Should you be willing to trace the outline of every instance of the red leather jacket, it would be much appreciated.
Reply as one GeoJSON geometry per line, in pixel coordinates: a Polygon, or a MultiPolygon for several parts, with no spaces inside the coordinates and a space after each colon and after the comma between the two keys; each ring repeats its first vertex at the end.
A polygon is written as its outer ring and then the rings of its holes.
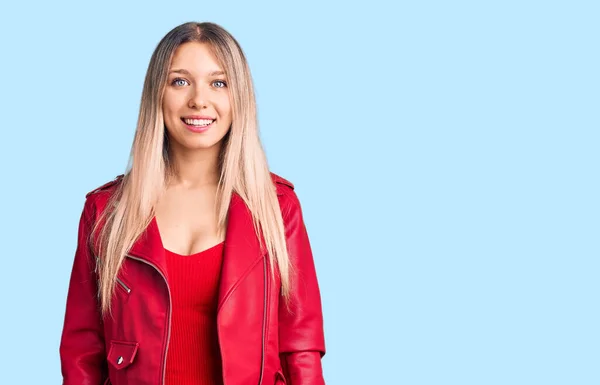
{"type": "MultiPolygon", "coordinates": [[[[324,384],[321,359],[325,352],[320,294],[309,241],[302,217],[301,207],[291,183],[273,174],[283,218],[290,257],[294,264],[292,313],[288,313],[280,298],[280,281],[271,277],[268,256],[261,249],[253,228],[250,212],[239,196],[234,193],[230,205],[219,293],[217,324],[225,385],[271,384],[314,385],[324,384]]],[[[170,334],[170,293],[164,253],[155,218],[132,248],[119,272],[112,317],[101,318],[98,304],[95,259],[88,242],[91,226],[105,207],[107,200],[122,176],[88,193],[79,224],[78,242],[69,286],[64,324],[60,346],[61,367],[64,385],[163,385],[165,376],[165,366],[170,334]]]]}

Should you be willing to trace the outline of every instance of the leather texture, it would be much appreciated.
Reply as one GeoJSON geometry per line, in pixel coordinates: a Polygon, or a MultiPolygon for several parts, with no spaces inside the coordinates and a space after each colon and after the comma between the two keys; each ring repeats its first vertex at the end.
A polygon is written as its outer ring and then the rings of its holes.
{"type": "MultiPolygon", "coordinates": [[[[224,385],[282,385],[324,385],[321,360],[325,353],[321,299],[310,243],[303,220],[301,207],[292,183],[272,173],[280,205],[290,257],[293,264],[291,313],[286,309],[280,295],[281,286],[278,276],[271,277],[269,258],[255,233],[250,212],[241,198],[234,193],[230,204],[218,298],[217,327],[222,360],[224,385]]],[[[61,369],[63,376],[63,385],[163,385],[164,369],[168,348],[171,302],[164,251],[155,218],[134,244],[123,264],[113,299],[112,316],[102,319],[98,305],[96,261],[88,242],[92,225],[106,206],[108,198],[122,178],[121,174],[114,180],[88,193],[79,223],[78,240],[68,291],[64,324],[60,344],[61,369]]]]}

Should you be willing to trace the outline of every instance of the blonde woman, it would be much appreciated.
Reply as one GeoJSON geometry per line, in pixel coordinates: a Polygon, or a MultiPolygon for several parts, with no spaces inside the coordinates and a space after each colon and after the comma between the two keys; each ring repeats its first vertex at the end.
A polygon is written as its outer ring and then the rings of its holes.
{"type": "Polygon", "coordinates": [[[138,123],[126,173],[87,194],[79,226],[79,235],[70,282],[60,348],[63,384],[168,385],[324,384],[321,359],[325,352],[320,295],[312,254],[294,185],[269,171],[258,133],[254,90],[247,62],[238,42],[224,29],[213,23],[189,23],[174,28],[162,39],[152,55],[144,83],[138,123]]]}

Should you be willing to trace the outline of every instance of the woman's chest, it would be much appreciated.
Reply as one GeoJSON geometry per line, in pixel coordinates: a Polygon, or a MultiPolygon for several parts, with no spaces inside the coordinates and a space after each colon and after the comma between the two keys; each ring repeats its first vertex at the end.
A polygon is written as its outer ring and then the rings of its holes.
{"type": "Polygon", "coordinates": [[[224,240],[218,233],[218,220],[215,195],[208,191],[203,192],[175,192],[165,194],[158,202],[155,208],[156,219],[162,243],[165,248],[178,254],[187,255],[195,254],[216,245],[224,240]]]}

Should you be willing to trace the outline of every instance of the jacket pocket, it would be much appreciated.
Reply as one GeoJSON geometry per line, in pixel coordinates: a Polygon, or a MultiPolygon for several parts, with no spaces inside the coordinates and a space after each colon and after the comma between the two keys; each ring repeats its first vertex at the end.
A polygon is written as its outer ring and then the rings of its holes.
{"type": "Polygon", "coordinates": [[[139,345],[137,342],[115,341],[111,341],[107,359],[110,365],[112,365],[116,370],[120,370],[128,367],[133,363],[138,350],[139,345]]]}

